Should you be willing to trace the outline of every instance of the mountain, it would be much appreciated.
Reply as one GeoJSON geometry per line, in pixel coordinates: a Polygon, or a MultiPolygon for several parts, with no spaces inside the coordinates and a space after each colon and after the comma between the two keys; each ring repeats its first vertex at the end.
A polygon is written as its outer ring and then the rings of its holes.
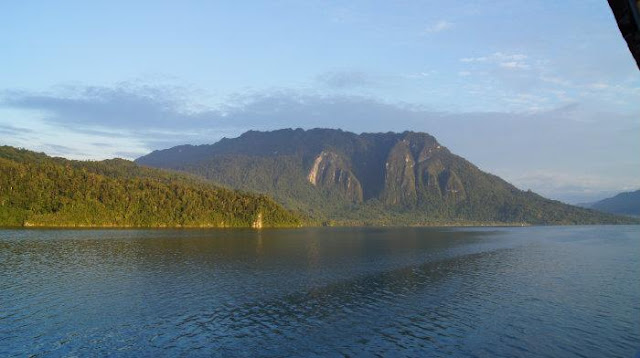
{"type": "Polygon", "coordinates": [[[269,132],[250,131],[234,139],[224,139],[212,145],[184,145],[153,152],[136,160],[141,165],[178,170],[194,174],[232,188],[258,192],[270,195],[287,208],[304,213],[312,221],[324,221],[348,224],[419,225],[461,223],[519,223],[542,224],[611,223],[626,222],[631,220],[575,207],[546,199],[529,191],[522,191],[496,176],[484,172],[466,160],[454,154],[428,134],[411,132],[397,133],[368,133],[358,134],[332,129],[285,129],[269,132]]]}
{"type": "Polygon", "coordinates": [[[613,197],[602,200],[591,204],[589,208],[604,212],[616,214],[627,215],[640,216],[640,189],[633,192],[627,192],[621,193],[613,197]]]}
{"type": "Polygon", "coordinates": [[[73,161],[60,158],[52,158],[40,153],[4,146],[0,150],[0,226],[101,227],[254,227],[297,226],[300,222],[296,216],[265,196],[247,194],[215,186],[210,183],[186,174],[141,167],[132,162],[120,159],[92,162],[73,161]]]}

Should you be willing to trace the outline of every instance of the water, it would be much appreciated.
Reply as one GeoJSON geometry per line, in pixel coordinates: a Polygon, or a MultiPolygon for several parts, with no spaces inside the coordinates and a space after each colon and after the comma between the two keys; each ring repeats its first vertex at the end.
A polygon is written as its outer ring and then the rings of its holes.
{"type": "Polygon", "coordinates": [[[467,229],[382,229],[360,228],[275,230],[0,230],[0,356],[300,356],[322,356],[607,357],[633,357],[640,348],[640,226],[603,226],[599,227],[554,227],[467,229]]]}

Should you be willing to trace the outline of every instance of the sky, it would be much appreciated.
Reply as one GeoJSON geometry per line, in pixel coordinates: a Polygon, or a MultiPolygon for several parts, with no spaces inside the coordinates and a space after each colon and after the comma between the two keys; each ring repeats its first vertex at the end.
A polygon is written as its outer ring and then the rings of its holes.
{"type": "Polygon", "coordinates": [[[0,143],[73,159],[136,158],[155,150],[182,144],[207,144],[251,130],[328,127],[357,132],[418,131],[430,133],[453,152],[524,190],[530,189],[548,197],[572,203],[597,200],[616,193],[640,188],[640,74],[619,32],[606,0],[456,1],[160,1],[33,1],[1,2],[0,7],[0,143]]]}

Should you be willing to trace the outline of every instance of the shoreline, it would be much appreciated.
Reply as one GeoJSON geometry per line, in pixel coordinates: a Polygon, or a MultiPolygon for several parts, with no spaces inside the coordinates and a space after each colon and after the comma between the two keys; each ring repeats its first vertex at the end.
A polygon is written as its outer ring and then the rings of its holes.
{"type": "Polygon", "coordinates": [[[507,223],[487,222],[489,223],[475,222],[469,222],[467,223],[440,223],[413,225],[397,225],[371,224],[349,225],[344,224],[324,225],[318,225],[310,224],[294,226],[266,226],[259,228],[248,226],[224,226],[202,225],[181,225],[171,226],[167,225],[155,226],[113,225],[88,225],[84,224],[64,225],[37,225],[33,224],[18,226],[6,226],[0,225],[0,230],[18,230],[23,229],[27,230],[31,229],[40,230],[54,229],[81,230],[172,230],[224,230],[249,229],[253,231],[270,230],[280,230],[314,228],[385,228],[389,229],[396,228],[461,228],[522,227],[573,226],[611,226],[640,225],[640,223],[631,224],[627,223],[622,224],[602,223],[585,223],[569,224],[565,223],[551,224],[507,223]]]}

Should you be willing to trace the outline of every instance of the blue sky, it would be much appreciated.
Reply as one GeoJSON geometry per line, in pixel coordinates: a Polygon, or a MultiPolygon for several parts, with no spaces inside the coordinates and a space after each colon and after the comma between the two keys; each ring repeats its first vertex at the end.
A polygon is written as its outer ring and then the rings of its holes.
{"type": "Polygon", "coordinates": [[[640,186],[640,76],[605,0],[533,1],[334,1],[155,1],[55,1],[5,2],[0,7],[0,142],[75,159],[134,158],[153,150],[186,143],[212,143],[225,136],[234,137],[249,129],[267,130],[288,127],[332,127],[359,132],[416,130],[433,134],[441,143],[485,170],[500,175],[519,187],[570,202],[587,201],[640,186]]]}

